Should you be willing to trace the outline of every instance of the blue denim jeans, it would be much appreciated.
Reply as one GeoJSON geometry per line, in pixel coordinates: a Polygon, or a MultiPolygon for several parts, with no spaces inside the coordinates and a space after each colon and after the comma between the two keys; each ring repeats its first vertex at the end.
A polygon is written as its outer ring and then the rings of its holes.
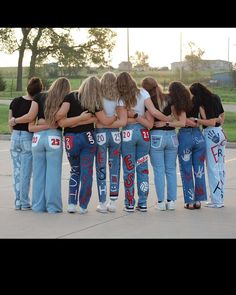
{"type": "Polygon", "coordinates": [[[67,154],[68,159],[71,167],[69,185],[69,194],[68,203],[77,205],[78,201],[78,192],[79,194],[79,204],[81,208],[86,209],[89,203],[91,196],[92,192],[93,172],[93,166],[94,158],[96,150],[96,142],[93,131],[87,131],[89,132],[77,133],[65,133],[65,146],[67,154]]]}
{"type": "Polygon", "coordinates": [[[206,142],[206,151],[207,167],[209,187],[210,187],[211,201],[216,204],[224,203],[224,196],[225,174],[226,176],[224,160],[225,156],[225,147],[227,140],[222,127],[208,127],[204,130],[204,134],[206,142]]]}
{"type": "Polygon", "coordinates": [[[176,163],[178,147],[178,141],[177,136],[175,130],[171,130],[167,131],[163,130],[154,130],[150,132],[151,136],[151,140],[150,157],[154,173],[154,179],[155,185],[158,201],[164,201],[165,197],[165,175],[167,182],[167,200],[171,200],[175,201],[177,194],[177,186],[176,163]]]}
{"type": "Polygon", "coordinates": [[[115,201],[118,197],[119,192],[120,170],[120,161],[121,139],[121,135],[119,129],[115,128],[114,129],[108,128],[100,128],[96,130],[96,140],[97,144],[96,159],[96,165],[97,185],[98,191],[99,201],[103,203],[106,201],[106,195],[107,191],[106,186],[106,176],[107,156],[108,152],[108,159],[110,182],[110,199],[115,201]]]}
{"type": "Polygon", "coordinates": [[[32,173],[32,156],[31,145],[33,133],[25,131],[13,130],[11,137],[11,144],[10,151],[12,160],[13,168],[13,180],[15,195],[15,202],[20,200],[20,207],[25,208],[30,206],[29,192],[31,175],[32,173]]]}
{"type": "Polygon", "coordinates": [[[32,194],[33,192],[32,201],[32,210],[38,212],[44,212],[53,213],[62,212],[61,180],[63,147],[62,140],[62,131],[55,129],[50,129],[34,133],[32,141],[33,165],[33,183],[32,194]]]}
{"type": "Polygon", "coordinates": [[[178,153],[181,177],[183,186],[184,202],[189,204],[198,201],[202,201],[207,200],[207,195],[205,177],[205,171],[204,166],[206,151],[206,146],[204,137],[202,133],[199,128],[180,128],[178,135],[179,144],[178,153]],[[194,171],[194,176],[192,175],[194,171]]]}
{"type": "Polygon", "coordinates": [[[149,191],[148,164],[148,158],[150,147],[150,143],[149,130],[140,124],[128,124],[122,131],[122,148],[123,168],[123,172],[125,192],[125,205],[131,206],[135,205],[134,191],[135,171],[136,169],[137,178],[138,198],[138,205],[145,206],[147,205],[147,199],[149,191]]]}

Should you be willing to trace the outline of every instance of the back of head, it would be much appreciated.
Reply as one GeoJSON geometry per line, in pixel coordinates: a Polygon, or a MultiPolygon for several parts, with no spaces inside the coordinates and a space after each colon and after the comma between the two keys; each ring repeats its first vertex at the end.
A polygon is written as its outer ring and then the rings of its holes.
{"type": "Polygon", "coordinates": [[[113,101],[118,99],[119,97],[119,93],[117,87],[117,79],[115,74],[111,72],[107,72],[105,73],[104,73],[100,81],[101,81],[101,88],[102,96],[109,100],[113,101]]]}
{"type": "Polygon", "coordinates": [[[212,99],[213,95],[213,94],[207,87],[200,83],[194,83],[190,86],[190,90],[193,95],[199,99],[201,104],[206,107],[208,106],[212,99]]]}
{"type": "Polygon", "coordinates": [[[68,79],[64,77],[60,77],[53,82],[48,91],[46,100],[45,104],[44,115],[45,113],[45,118],[48,122],[49,124],[53,125],[55,122],[55,115],[59,109],[63,101],[65,96],[70,93],[71,89],[71,87],[70,83],[68,79]]]}
{"type": "Polygon", "coordinates": [[[173,81],[175,82],[171,82],[169,86],[169,92],[172,102],[173,106],[174,105],[177,115],[180,115],[182,111],[183,112],[189,112],[192,108],[192,104],[190,91],[189,90],[182,82],[178,81],[173,81]]]}
{"type": "Polygon", "coordinates": [[[36,77],[32,77],[29,81],[27,86],[27,90],[28,94],[32,97],[41,92],[43,88],[42,80],[40,78],[36,77]]]}
{"type": "Polygon", "coordinates": [[[128,109],[135,106],[137,103],[137,97],[136,97],[140,90],[139,89],[137,86],[136,82],[129,73],[125,72],[121,72],[117,77],[117,86],[119,93],[125,104],[128,109]]]}
{"type": "Polygon", "coordinates": [[[150,96],[155,107],[162,111],[165,107],[167,103],[165,99],[165,95],[163,92],[162,86],[158,84],[156,80],[152,77],[147,77],[143,79],[142,83],[142,87],[146,90],[147,90],[150,95],[150,96]]]}
{"type": "Polygon", "coordinates": [[[79,98],[81,105],[84,109],[88,110],[93,113],[95,112],[97,108],[101,108],[102,106],[102,101],[101,84],[100,80],[95,76],[91,76],[89,77],[83,81],[78,91],[79,93],[79,98]]]}

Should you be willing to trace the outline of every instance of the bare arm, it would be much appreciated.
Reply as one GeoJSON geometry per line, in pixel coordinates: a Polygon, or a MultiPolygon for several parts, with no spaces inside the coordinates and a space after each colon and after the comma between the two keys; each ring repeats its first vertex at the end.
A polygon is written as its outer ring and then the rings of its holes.
{"type": "Polygon", "coordinates": [[[70,108],[70,103],[68,102],[63,102],[63,103],[58,111],[55,116],[56,121],[58,121],[65,117],[66,117],[67,114],[70,108]]]}
{"type": "Polygon", "coordinates": [[[95,114],[97,118],[102,124],[106,126],[111,124],[116,120],[116,116],[108,117],[107,116],[104,111],[104,110],[100,111],[95,113],[95,114]]]}
{"type": "Polygon", "coordinates": [[[200,112],[202,119],[198,118],[198,123],[202,125],[208,126],[212,126],[214,127],[216,123],[216,122],[220,122],[220,118],[218,118],[206,119],[206,116],[204,108],[200,107],[200,112]]]}
{"type": "MultiPolygon", "coordinates": [[[[116,108],[117,115],[117,119],[110,125],[106,127],[110,128],[118,128],[126,126],[127,122],[127,111],[125,107],[122,107],[120,106],[116,108]]],[[[98,129],[99,128],[103,128],[99,126],[101,125],[100,124],[97,124],[98,129]]]]}
{"type": "Polygon", "coordinates": [[[90,117],[90,118],[82,121],[80,116],[75,116],[77,117],[64,118],[58,121],[59,126],[63,128],[69,127],[72,128],[80,125],[84,125],[94,123],[98,120],[97,119],[96,117],[90,117]]]}
{"type": "Polygon", "coordinates": [[[38,125],[34,123],[36,123],[36,121],[32,121],[34,122],[30,122],[28,125],[28,128],[29,132],[38,132],[40,131],[49,129],[50,127],[49,125],[45,123],[46,124],[42,124],[38,125]]]}
{"type": "Polygon", "coordinates": [[[154,118],[150,113],[149,111],[146,111],[144,116],[138,116],[136,120],[137,122],[141,124],[145,127],[149,129],[151,129],[153,126],[154,122],[154,118]]]}
{"type": "Polygon", "coordinates": [[[34,121],[38,113],[38,103],[37,103],[34,101],[32,101],[31,107],[28,113],[20,117],[16,118],[12,117],[9,121],[9,125],[12,126],[17,125],[15,124],[28,123],[34,121]]]}
{"type": "MultiPolygon", "coordinates": [[[[8,116],[8,122],[10,122],[10,121],[12,117],[12,111],[10,108],[8,116]]],[[[8,125],[9,127],[9,131],[12,133],[13,128],[12,127],[10,124],[8,125]]]]}
{"type": "MultiPolygon", "coordinates": [[[[185,127],[186,123],[186,114],[187,113],[183,112],[182,111],[180,115],[177,115],[175,110],[173,106],[172,105],[171,109],[175,119],[174,121],[169,122],[168,126],[171,127],[185,127]]],[[[158,128],[166,126],[166,122],[160,121],[154,123],[155,127],[160,127],[158,128]]]]}
{"type": "Polygon", "coordinates": [[[170,118],[166,116],[156,109],[151,99],[152,98],[149,98],[145,100],[145,105],[148,110],[152,116],[160,120],[165,122],[169,122],[170,120],[170,118]]]}

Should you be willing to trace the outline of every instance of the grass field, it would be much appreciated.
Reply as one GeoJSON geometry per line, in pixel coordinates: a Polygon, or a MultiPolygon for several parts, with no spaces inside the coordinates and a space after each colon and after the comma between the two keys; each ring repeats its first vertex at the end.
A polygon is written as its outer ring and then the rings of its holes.
{"type": "MultiPolygon", "coordinates": [[[[236,142],[236,113],[234,112],[226,112],[225,119],[224,130],[228,139],[228,141],[232,142],[236,142]]],[[[0,105],[0,134],[9,134],[8,123],[8,111],[9,107],[6,105],[0,105]]]]}

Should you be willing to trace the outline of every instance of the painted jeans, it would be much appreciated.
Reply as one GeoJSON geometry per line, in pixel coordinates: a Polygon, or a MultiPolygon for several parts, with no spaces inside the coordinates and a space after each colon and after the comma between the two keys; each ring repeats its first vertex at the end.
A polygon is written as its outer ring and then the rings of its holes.
{"type": "Polygon", "coordinates": [[[123,171],[125,194],[125,205],[131,206],[135,205],[134,191],[135,171],[136,169],[137,178],[138,198],[138,205],[143,206],[147,206],[147,199],[149,191],[148,162],[148,158],[150,147],[150,141],[149,130],[140,124],[128,124],[122,131],[122,149],[123,167],[123,171]]]}
{"type": "Polygon", "coordinates": [[[175,201],[177,194],[177,186],[176,163],[178,147],[178,141],[177,136],[175,130],[152,130],[150,133],[151,137],[150,158],[154,173],[154,179],[155,185],[158,201],[164,201],[165,197],[165,175],[167,182],[167,200],[175,201]]]}
{"type": "Polygon", "coordinates": [[[106,174],[107,160],[107,152],[108,154],[108,159],[110,182],[110,199],[115,201],[118,197],[119,192],[120,170],[120,162],[121,140],[121,135],[119,129],[115,128],[97,128],[96,131],[96,140],[97,144],[96,159],[96,164],[97,186],[98,190],[99,202],[106,203],[106,196],[107,192],[106,183],[107,172],[106,174]]]}
{"type": "Polygon", "coordinates": [[[77,205],[78,201],[78,193],[79,195],[79,204],[81,208],[86,209],[89,203],[91,196],[92,192],[93,172],[93,166],[94,158],[96,150],[96,143],[94,133],[92,130],[87,132],[79,133],[65,133],[65,146],[67,154],[68,159],[71,167],[69,185],[69,193],[68,204],[73,204],[77,205]]]}
{"type": "Polygon", "coordinates": [[[204,135],[206,143],[206,153],[207,165],[208,179],[210,190],[210,195],[212,203],[219,204],[224,203],[224,197],[225,175],[226,175],[225,170],[225,148],[227,141],[226,137],[222,128],[223,127],[207,127],[204,131],[204,135]]]}
{"type": "Polygon", "coordinates": [[[12,160],[13,168],[13,182],[15,194],[15,204],[17,200],[20,204],[19,207],[25,208],[30,207],[29,191],[30,187],[30,182],[32,171],[32,150],[31,146],[33,133],[27,131],[13,130],[11,137],[11,143],[10,152],[12,160]]]}
{"type": "Polygon", "coordinates": [[[189,204],[198,201],[202,201],[207,200],[207,195],[205,177],[205,172],[204,165],[206,153],[206,146],[204,137],[202,133],[199,128],[180,128],[178,135],[179,145],[178,150],[178,154],[182,184],[183,186],[184,202],[189,204]]]}

